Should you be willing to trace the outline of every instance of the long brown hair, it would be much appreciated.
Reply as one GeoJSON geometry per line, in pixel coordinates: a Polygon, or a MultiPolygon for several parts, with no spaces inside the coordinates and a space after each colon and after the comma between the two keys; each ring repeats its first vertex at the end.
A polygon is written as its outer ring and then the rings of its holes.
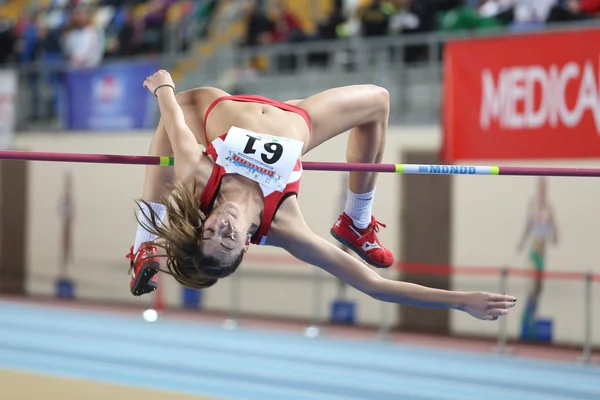
{"type": "Polygon", "coordinates": [[[166,208],[166,222],[161,224],[156,213],[145,200],[136,200],[136,204],[144,216],[145,221],[140,221],[136,212],[136,219],[140,225],[149,232],[157,236],[155,244],[164,250],[166,254],[160,255],[166,259],[167,270],[158,269],[172,276],[182,285],[190,288],[199,289],[207,288],[214,285],[219,279],[231,275],[237,268],[243,259],[244,251],[240,253],[233,262],[224,263],[211,257],[205,256],[199,243],[202,235],[204,221],[209,216],[201,211],[199,200],[195,194],[197,185],[187,185],[181,182],[176,182],[169,195],[165,197],[162,201],[166,208]]]}

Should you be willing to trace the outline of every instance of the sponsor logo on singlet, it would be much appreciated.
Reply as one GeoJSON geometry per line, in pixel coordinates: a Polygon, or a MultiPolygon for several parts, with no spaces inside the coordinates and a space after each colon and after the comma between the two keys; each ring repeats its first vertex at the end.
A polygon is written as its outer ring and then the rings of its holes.
{"type": "Polygon", "coordinates": [[[235,127],[232,127],[218,150],[217,164],[221,165],[229,173],[236,173],[251,179],[257,182],[266,188],[282,192],[286,186],[302,151],[303,143],[294,139],[274,136],[258,133],[235,127]]]}

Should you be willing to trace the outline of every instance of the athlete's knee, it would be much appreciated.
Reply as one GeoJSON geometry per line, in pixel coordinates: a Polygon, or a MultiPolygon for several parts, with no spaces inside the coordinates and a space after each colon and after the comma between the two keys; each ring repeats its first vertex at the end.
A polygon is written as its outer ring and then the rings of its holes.
{"type": "Polygon", "coordinates": [[[373,109],[375,120],[380,121],[387,121],[390,111],[390,95],[388,90],[380,86],[369,84],[364,86],[364,88],[369,97],[369,104],[373,109]]]}
{"type": "Polygon", "coordinates": [[[390,95],[389,91],[385,88],[374,84],[367,85],[367,86],[373,97],[375,101],[379,108],[389,109],[390,103],[390,95]]]}
{"type": "Polygon", "coordinates": [[[380,102],[387,107],[389,107],[389,103],[390,97],[389,91],[385,88],[377,85],[371,84],[367,86],[369,86],[370,90],[374,92],[377,97],[378,97],[380,102]]]}

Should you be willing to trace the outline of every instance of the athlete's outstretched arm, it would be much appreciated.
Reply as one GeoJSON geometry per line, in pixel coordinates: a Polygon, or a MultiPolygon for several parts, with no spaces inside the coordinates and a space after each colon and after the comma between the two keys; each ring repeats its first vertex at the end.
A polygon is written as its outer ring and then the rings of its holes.
{"type": "Polygon", "coordinates": [[[416,306],[455,309],[464,311],[477,318],[485,320],[495,320],[500,316],[508,313],[508,309],[514,306],[516,299],[512,296],[480,292],[466,292],[441,290],[410,283],[383,278],[368,266],[312,232],[301,217],[297,202],[287,202],[281,206],[286,208],[285,212],[276,223],[288,229],[277,229],[277,234],[269,244],[283,248],[298,259],[321,268],[346,282],[350,285],[378,300],[416,306]],[[299,210],[292,214],[294,206],[299,210]]]}
{"type": "Polygon", "coordinates": [[[365,264],[312,232],[307,231],[293,241],[287,250],[298,259],[321,268],[375,299],[383,301],[407,305],[426,307],[455,309],[464,311],[479,319],[488,320],[495,320],[499,316],[507,314],[509,308],[514,306],[514,297],[506,295],[478,292],[467,292],[451,291],[431,288],[411,283],[387,279],[382,277],[365,264]]]}

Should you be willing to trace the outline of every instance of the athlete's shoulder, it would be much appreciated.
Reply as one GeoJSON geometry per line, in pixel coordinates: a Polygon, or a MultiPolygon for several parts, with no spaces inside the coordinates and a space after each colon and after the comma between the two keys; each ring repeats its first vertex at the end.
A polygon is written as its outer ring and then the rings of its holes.
{"type": "Polygon", "coordinates": [[[281,202],[273,219],[271,222],[268,234],[267,245],[279,247],[284,247],[284,244],[288,244],[291,239],[297,236],[297,230],[307,226],[306,225],[296,196],[288,196],[281,202]]]}

